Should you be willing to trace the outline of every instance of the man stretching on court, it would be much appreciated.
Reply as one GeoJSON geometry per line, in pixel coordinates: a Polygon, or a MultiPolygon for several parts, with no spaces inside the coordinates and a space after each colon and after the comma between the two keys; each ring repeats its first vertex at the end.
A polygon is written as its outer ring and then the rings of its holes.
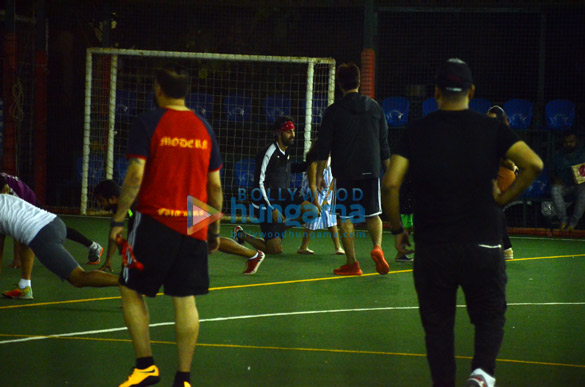
{"type": "Polygon", "coordinates": [[[160,379],[159,370],[154,361],[150,340],[148,310],[143,296],[155,297],[162,285],[165,295],[171,296],[175,314],[175,325],[178,359],[177,371],[174,378],[173,387],[190,387],[190,370],[199,331],[199,316],[194,297],[209,292],[208,251],[216,251],[219,244],[219,220],[190,234],[188,230],[187,211],[188,195],[221,211],[223,198],[219,172],[222,163],[215,135],[208,123],[185,105],[191,79],[186,70],[179,65],[169,64],[157,70],[155,76],[155,97],[159,108],[139,115],[129,134],[127,153],[129,165],[122,187],[117,210],[111,221],[110,244],[124,231],[124,220],[132,204],[136,201],[134,226],[128,237],[128,242],[133,246],[136,259],[144,266],[143,271],[129,265],[123,269],[119,278],[125,322],[132,340],[136,357],[136,364],[132,374],[119,387],[146,386],[158,383],[160,379]]]}
{"type": "MultiPolygon", "coordinates": [[[[253,250],[241,245],[232,239],[220,236],[219,251],[229,254],[240,256],[246,258],[246,265],[243,274],[247,275],[251,275],[256,273],[265,256],[263,252],[259,250],[253,250]]],[[[116,213],[118,205],[120,193],[120,186],[113,180],[110,179],[101,181],[94,189],[94,196],[100,208],[116,213]]],[[[105,261],[101,269],[112,271],[112,257],[117,249],[111,249],[107,253],[105,261]]],[[[133,212],[129,210],[129,218],[128,231],[132,230],[132,224],[134,219],[133,212]]]]}
{"type": "Polygon", "coordinates": [[[245,232],[241,226],[236,226],[233,231],[236,240],[241,244],[247,242],[257,249],[269,254],[280,254],[282,250],[282,241],[286,228],[296,223],[300,226],[298,219],[315,219],[319,216],[317,207],[303,198],[300,190],[289,189],[291,180],[291,172],[305,172],[307,163],[297,163],[293,164],[290,160],[290,147],[294,144],[295,136],[295,126],[292,118],[288,116],[281,116],[276,119],[272,127],[276,140],[257,154],[254,182],[254,188],[252,193],[253,207],[255,211],[255,218],[260,220],[261,238],[245,232]],[[312,215],[303,215],[310,211],[312,215]],[[296,214],[294,218],[290,214],[296,214]],[[285,216],[289,216],[288,220],[285,216]]]}
{"type": "MultiPolygon", "coordinates": [[[[23,267],[26,263],[31,265],[30,271],[24,268],[23,272],[32,272],[32,261],[35,255],[44,266],[63,280],[66,280],[76,287],[97,287],[118,286],[117,276],[97,270],[88,272],[83,270],[73,256],[64,248],[63,244],[66,238],[66,227],[62,220],[56,215],[43,210],[15,196],[0,194],[0,236],[9,235],[26,247],[22,250],[27,257],[22,261],[23,267]]],[[[21,290],[18,299],[33,299],[30,276],[20,280],[19,286],[21,290]]]]}

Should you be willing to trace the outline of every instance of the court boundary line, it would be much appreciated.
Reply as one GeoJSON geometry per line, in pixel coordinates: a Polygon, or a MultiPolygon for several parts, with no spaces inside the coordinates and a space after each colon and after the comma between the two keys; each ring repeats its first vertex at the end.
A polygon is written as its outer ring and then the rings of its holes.
{"type": "MultiPolygon", "coordinates": [[[[206,343],[197,343],[197,346],[206,347],[273,350],[284,351],[295,351],[358,354],[411,357],[426,357],[426,354],[361,350],[352,350],[329,348],[280,347],[276,346],[261,346],[206,343]]],[[[125,330],[126,327],[49,335],[0,334],[0,337],[20,337],[17,339],[0,341],[0,345],[43,340],[81,340],[105,342],[131,342],[128,339],[84,337],[80,335],[100,334],[125,330]]],[[[199,322],[209,322],[256,318],[276,317],[298,315],[371,311],[400,310],[409,310],[418,309],[418,306],[406,306],[404,307],[387,307],[308,311],[273,313],[257,315],[246,315],[203,319],[199,322]]],[[[579,368],[585,369],[585,364],[574,364],[499,358],[495,361],[517,364],[541,365],[558,367],[579,368]]],[[[507,306],[550,306],[565,305],[570,306],[585,305],[585,302],[549,302],[545,303],[511,303],[507,306]]],[[[161,323],[150,324],[150,327],[156,327],[174,325],[174,321],[161,323]]],[[[152,340],[151,343],[176,345],[176,342],[168,341],[152,340]]],[[[456,355],[455,359],[472,359],[472,356],[456,355]]],[[[465,305],[457,305],[457,308],[465,308],[465,305]]]]}
{"type": "MultiPolygon", "coordinates": [[[[222,317],[218,317],[203,319],[199,319],[200,323],[209,322],[217,322],[260,318],[281,317],[304,315],[329,314],[338,313],[361,312],[391,311],[394,310],[418,310],[419,306],[390,306],[386,307],[360,308],[296,311],[288,312],[278,312],[250,315],[242,315],[222,317]]],[[[82,335],[87,335],[108,333],[122,331],[128,329],[125,327],[114,328],[86,331],[46,335],[30,335],[10,334],[0,333],[0,337],[12,337],[25,336],[25,338],[12,340],[6,340],[0,341],[0,345],[62,337],[70,337],[82,335]]],[[[578,306],[585,305],[585,302],[554,302],[532,303],[508,303],[507,307],[522,306],[578,306]]],[[[150,328],[174,325],[174,321],[148,324],[150,328]]],[[[465,304],[457,304],[456,308],[466,308],[465,304]]]]}
{"type": "MultiPolygon", "coordinates": [[[[231,285],[211,288],[208,290],[212,291],[247,288],[290,284],[335,280],[352,279],[380,275],[377,273],[370,273],[359,276],[346,276],[324,277],[274,282],[257,283],[253,284],[231,285]]],[[[105,297],[82,299],[35,303],[25,303],[21,304],[0,306],[0,310],[24,308],[31,307],[68,304],[85,302],[89,302],[120,299],[120,296],[111,296],[109,297],[105,297]]],[[[518,258],[506,261],[508,263],[533,260],[542,260],[566,258],[570,258],[585,257],[585,254],[570,254],[566,255],[536,257],[518,258]]],[[[411,273],[413,269],[408,269],[404,270],[399,270],[391,271],[387,274],[411,273]]],[[[157,296],[165,295],[162,293],[157,293],[157,296]]]]}

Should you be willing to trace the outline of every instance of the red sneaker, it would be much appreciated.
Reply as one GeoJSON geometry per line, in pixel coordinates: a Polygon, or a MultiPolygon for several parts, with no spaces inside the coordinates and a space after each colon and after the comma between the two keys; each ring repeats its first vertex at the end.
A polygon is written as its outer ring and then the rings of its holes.
{"type": "Polygon", "coordinates": [[[334,274],[339,275],[349,276],[353,275],[358,276],[362,275],[362,271],[359,266],[359,262],[356,262],[352,265],[348,265],[346,264],[337,269],[334,269],[334,274]]]}
{"type": "Polygon", "coordinates": [[[262,251],[258,250],[258,255],[256,258],[252,259],[248,259],[246,264],[246,268],[243,273],[245,275],[252,275],[256,273],[260,265],[263,261],[265,257],[265,255],[262,251]]]}
{"type": "Polygon", "coordinates": [[[374,261],[376,264],[376,270],[379,274],[384,275],[388,273],[389,271],[389,266],[384,257],[384,254],[382,250],[379,246],[375,246],[371,251],[371,256],[374,261]]]}

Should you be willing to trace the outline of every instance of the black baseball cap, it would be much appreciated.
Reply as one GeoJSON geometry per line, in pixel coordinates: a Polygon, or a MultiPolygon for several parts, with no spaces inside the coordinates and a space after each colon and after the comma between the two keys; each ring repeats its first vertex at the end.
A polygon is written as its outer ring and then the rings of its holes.
{"type": "Polygon", "coordinates": [[[461,92],[464,90],[470,89],[473,84],[472,74],[470,69],[466,62],[458,58],[450,58],[439,66],[436,75],[436,83],[439,88],[452,92],[461,92]]]}

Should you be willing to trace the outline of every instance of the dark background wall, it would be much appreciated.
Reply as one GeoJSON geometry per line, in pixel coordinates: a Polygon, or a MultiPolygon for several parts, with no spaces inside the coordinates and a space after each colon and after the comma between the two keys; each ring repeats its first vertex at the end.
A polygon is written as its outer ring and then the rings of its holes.
{"type": "MultiPolygon", "coordinates": [[[[155,0],[93,1],[47,1],[49,69],[48,86],[48,118],[47,203],[56,206],[77,206],[79,193],[73,163],[82,153],[85,58],[86,48],[104,46],[139,49],[293,56],[332,57],[339,63],[353,61],[359,64],[364,41],[372,41],[376,51],[376,99],[394,95],[407,96],[411,101],[411,119],[421,115],[420,103],[432,94],[433,76],[437,63],[449,57],[456,56],[466,60],[474,72],[477,95],[501,104],[512,98],[526,98],[535,103],[533,130],[542,125],[544,102],[557,98],[569,98],[577,104],[576,128],[582,131],[585,83],[583,45],[585,41],[585,6],[583,1],[512,2],[494,1],[436,1],[432,2],[372,1],[221,1],[155,0]],[[377,21],[372,36],[365,35],[371,26],[364,23],[368,2],[377,21]],[[108,18],[114,28],[105,28],[108,18]]],[[[32,1],[17,1],[17,13],[32,16],[32,1]]],[[[33,172],[23,159],[21,170],[24,180],[33,172]]]]}

